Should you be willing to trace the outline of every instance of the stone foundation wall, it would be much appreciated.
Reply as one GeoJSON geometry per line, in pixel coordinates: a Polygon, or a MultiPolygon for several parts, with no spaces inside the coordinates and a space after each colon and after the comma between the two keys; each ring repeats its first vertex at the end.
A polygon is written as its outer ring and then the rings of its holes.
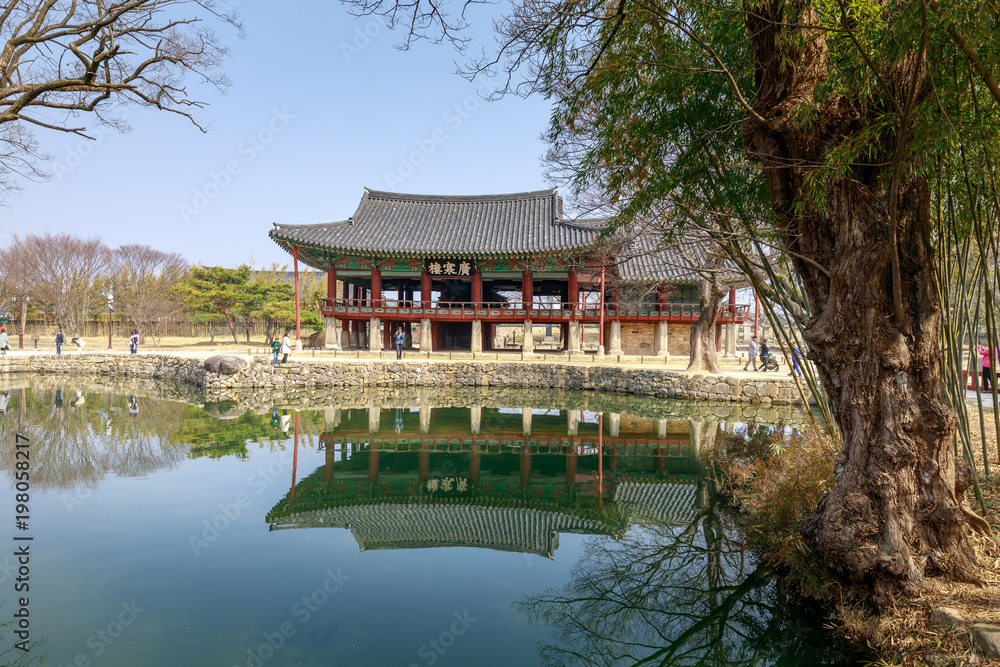
{"type": "Polygon", "coordinates": [[[671,356],[678,356],[687,357],[690,353],[690,345],[691,325],[687,323],[668,323],[668,349],[671,356]]]}
{"type": "Polygon", "coordinates": [[[497,362],[383,362],[367,361],[301,362],[272,366],[269,358],[257,357],[248,365],[231,374],[207,372],[201,360],[159,355],[70,354],[64,355],[9,356],[0,358],[0,373],[77,374],[128,376],[180,380],[213,390],[265,389],[269,390],[339,386],[475,386],[588,390],[653,397],[768,405],[789,405],[802,403],[794,381],[783,376],[763,379],[699,374],[690,375],[677,371],[563,363],[497,362]]]}
{"type": "Polygon", "coordinates": [[[655,324],[651,323],[622,323],[621,330],[621,340],[622,350],[625,355],[646,356],[652,356],[654,353],[654,334],[655,324]]]}

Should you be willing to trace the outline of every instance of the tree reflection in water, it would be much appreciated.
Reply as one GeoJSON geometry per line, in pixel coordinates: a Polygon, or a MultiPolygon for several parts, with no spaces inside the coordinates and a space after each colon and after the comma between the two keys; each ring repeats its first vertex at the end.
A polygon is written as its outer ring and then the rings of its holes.
{"type": "Polygon", "coordinates": [[[769,569],[737,542],[726,515],[727,508],[714,480],[705,474],[699,483],[698,514],[687,527],[653,526],[632,529],[623,540],[600,536],[589,538],[566,586],[521,598],[514,606],[531,620],[552,627],[552,640],[538,648],[544,665],[670,665],[726,667],[768,665],[783,666],[852,664],[822,629],[816,609],[781,595],[769,569]]]}

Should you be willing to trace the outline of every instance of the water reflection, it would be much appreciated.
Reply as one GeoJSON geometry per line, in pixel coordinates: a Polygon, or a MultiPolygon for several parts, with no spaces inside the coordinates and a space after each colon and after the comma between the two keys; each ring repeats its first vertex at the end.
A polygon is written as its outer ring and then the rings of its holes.
{"type": "MultiPolygon", "coordinates": [[[[545,626],[552,634],[536,651],[546,665],[656,665],[844,664],[806,611],[789,608],[769,582],[769,573],[731,537],[714,477],[702,463],[719,430],[742,418],[738,411],[650,400],[567,392],[469,390],[339,390],[291,396],[276,394],[210,395],[173,383],[45,378],[0,385],[9,397],[0,416],[0,439],[12,440],[15,429],[33,433],[33,484],[42,490],[100,486],[107,476],[126,476],[136,482],[102,507],[121,513],[132,553],[157,554],[162,590],[184,588],[193,571],[218,587],[216,596],[194,602],[213,605],[219,617],[241,619],[247,606],[224,607],[225,593],[279,571],[296,588],[313,588],[312,571],[300,583],[295,576],[304,560],[353,563],[352,614],[373,634],[372,646],[392,643],[396,628],[375,626],[386,610],[363,608],[364,599],[413,599],[403,580],[387,591],[367,569],[405,571],[431,547],[475,547],[434,552],[434,570],[416,570],[429,589],[447,588],[448,569],[483,562],[502,567],[510,552],[524,555],[502,580],[468,581],[463,587],[478,587],[477,612],[520,629],[502,639],[524,655],[543,634],[530,630],[526,620],[545,626]],[[187,548],[188,537],[247,487],[247,471],[275,463],[283,488],[270,488],[241,515],[255,530],[233,527],[197,560],[187,548]],[[155,510],[165,525],[172,502],[178,503],[174,530],[139,530],[143,521],[126,510],[148,487],[136,478],[159,471],[169,472],[155,488],[155,510]],[[338,547],[344,541],[321,539],[347,530],[354,539],[335,554],[305,552],[338,547]],[[223,470],[231,470],[228,491],[215,493],[223,470]],[[232,545],[239,559],[214,558],[232,545]],[[187,462],[206,478],[184,477],[187,462]],[[532,578],[543,565],[553,578],[532,578]],[[520,618],[510,620],[512,599],[520,618]],[[238,567],[242,578],[228,577],[238,567]]],[[[273,625],[287,609],[287,592],[259,584],[251,619],[221,627],[232,636],[273,625]]],[[[354,646],[335,634],[314,633],[305,664],[324,664],[322,656],[354,646]]],[[[476,648],[483,664],[509,664],[489,643],[476,648]]],[[[2,449],[0,465],[13,480],[12,448],[2,449]]],[[[163,620],[164,642],[178,636],[177,621],[163,620]]],[[[184,620],[198,612],[182,606],[162,618],[184,620]]],[[[76,639],[57,648],[61,656],[80,649],[76,639]]],[[[112,569],[146,570],[144,565],[120,561],[112,569]]],[[[445,616],[468,603],[448,599],[445,616]]],[[[189,646],[187,656],[198,656],[207,646],[189,646]]],[[[418,643],[399,650],[411,656],[423,640],[418,643]]],[[[107,536],[96,522],[91,533],[107,536]]]]}
{"type": "MultiPolygon", "coordinates": [[[[170,442],[168,435],[178,423],[177,405],[170,402],[108,392],[97,392],[82,383],[69,382],[64,386],[45,391],[27,387],[7,388],[10,395],[7,412],[0,416],[0,441],[13,442],[15,431],[31,434],[33,460],[32,486],[38,489],[60,489],[78,485],[94,488],[109,474],[125,477],[140,477],[155,471],[174,469],[187,457],[187,447],[170,442]]],[[[12,477],[15,465],[14,448],[3,448],[0,452],[0,467],[12,477]]]]}
{"type": "Polygon", "coordinates": [[[603,415],[572,409],[482,407],[421,407],[327,411],[326,428],[319,439],[326,463],[293,484],[288,493],[267,515],[272,530],[330,527],[349,528],[362,550],[446,546],[482,547],[554,557],[560,533],[598,534],[621,538],[633,524],[681,525],[692,518],[699,477],[700,428],[693,428],[688,420],[652,419],[614,413],[603,415]]]}

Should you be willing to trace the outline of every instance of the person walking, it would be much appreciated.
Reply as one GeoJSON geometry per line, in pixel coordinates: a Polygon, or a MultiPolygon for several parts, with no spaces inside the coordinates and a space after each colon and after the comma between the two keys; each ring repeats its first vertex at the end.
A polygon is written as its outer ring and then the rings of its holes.
{"type": "Polygon", "coordinates": [[[283,355],[281,362],[283,364],[287,362],[288,356],[292,351],[290,338],[287,330],[282,337],[280,350],[283,355]]]}
{"type": "Polygon", "coordinates": [[[766,338],[762,338],[760,343],[759,354],[762,364],[760,371],[766,373],[768,364],[769,354],[769,349],[766,343],[766,338]]]}
{"type": "Polygon", "coordinates": [[[130,354],[136,354],[140,338],[138,330],[134,329],[129,339],[130,349],[130,354]]]}
{"type": "Polygon", "coordinates": [[[401,359],[405,338],[402,326],[399,326],[394,336],[395,348],[396,346],[397,359],[401,359]]]}
{"type": "Polygon", "coordinates": [[[64,336],[61,328],[58,328],[55,339],[56,349],[57,355],[61,355],[61,348],[64,343],[64,336]]]}
{"type": "Polygon", "coordinates": [[[9,340],[4,326],[0,324],[0,354],[5,355],[10,348],[9,340]]]}
{"type": "Polygon", "coordinates": [[[802,373],[799,365],[798,360],[802,358],[801,352],[799,347],[797,344],[793,344],[792,349],[792,358],[793,372],[788,373],[789,376],[797,375],[798,377],[802,377],[802,373]]]}
{"type": "Polygon", "coordinates": [[[978,346],[978,352],[982,357],[981,363],[982,385],[982,392],[992,391],[992,383],[991,358],[996,356],[992,349],[987,347],[978,346]]]}
{"type": "Polygon", "coordinates": [[[759,350],[759,346],[757,340],[757,336],[752,336],[747,348],[748,358],[743,370],[747,372],[747,366],[752,365],[755,372],[757,371],[757,365],[756,361],[759,350]]]}
{"type": "Polygon", "coordinates": [[[280,350],[281,344],[280,340],[274,339],[271,344],[273,353],[273,365],[278,365],[278,358],[280,350]]]}

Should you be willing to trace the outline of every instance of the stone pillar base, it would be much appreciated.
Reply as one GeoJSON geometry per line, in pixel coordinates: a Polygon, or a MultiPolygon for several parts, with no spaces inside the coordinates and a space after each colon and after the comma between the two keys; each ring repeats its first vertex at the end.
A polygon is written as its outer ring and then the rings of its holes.
{"type": "Polygon", "coordinates": [[[619,437],[620,429],[620,413],[607,413],[606,416],[607,417],[606,422],[608,426],[608,435],[611,437],[619,437]]]}
{"type": "Polygon", "coordinates": [[[421,434],[428,434],[430,430],[432,411],[432,407],[428,405],[421,405],[419,408],[419,429],[421,434]]]}
{"type": "Polygon", "coordinates": [[[474,353],[482,353],[482,324],[481,320],[473,320],[472,324],[471,347],[471,351],[474,353]]]}
{"type": "Polygon", "coordinates": [[[368,344],[369,351],[376,352],[382,349],[381,323],[380,318],[372,317],[369,325],[368,344]]]}
{"type": "Polygon", "coordinates": [[[325,336],[325,348],[327,349],[340,350],[338,324],[334,317],[327,317],[325,320],[325,328],[324,332],[325,336]]]}
{"type": "Polygon", "coordinates": [[[617,320],[610,321],[609,337],[610,349],[609,354],[614,355],[618,355],[623,354],[621,346],[621,322],[617,320]]]}
{"type": "Polygon", "coordinates": [[[568,324],[568,342],[567,349],[570,353],[581,352],[582,348],[581,333],[581,323],[577,321],[570,321],[568,324]]]}
{"type": "Polygon", "coordinates": [[[656,322],[654,326],[654,355],[668,357],[669,356],[668,343],[668,322],[656,322]]]}
{"type": "Polygon", "coordinates": [[[578,433],[580,414],[580,410],[567,410],[567,435],[571,437],[576,437],[578,433]]]}
{"type": "Polygon", "coordinates": [[[470,406],[470,425],[472,434],[477,435],[480,433],[482,408],[481,406],[470,406]]]}
{"type": "Polygon", "coordinates": [[[533,324],[531,320],[524,320],[523,327],[523,337],[522,350],[524,354],[534,354],[533,328],[533,324]]]}
{"type": "Polygon", "coordinates": [[[302,339],[296,339],[294,343],[293,347],[296,352],[301,352],[303,349],[303,344],[301,340],[302,339]]]}
{"type": "Polygon", "coordinates": [[[432,321],[428,318],[421,319],[420,336],[420,352],[432,352],[432,321]]]}

